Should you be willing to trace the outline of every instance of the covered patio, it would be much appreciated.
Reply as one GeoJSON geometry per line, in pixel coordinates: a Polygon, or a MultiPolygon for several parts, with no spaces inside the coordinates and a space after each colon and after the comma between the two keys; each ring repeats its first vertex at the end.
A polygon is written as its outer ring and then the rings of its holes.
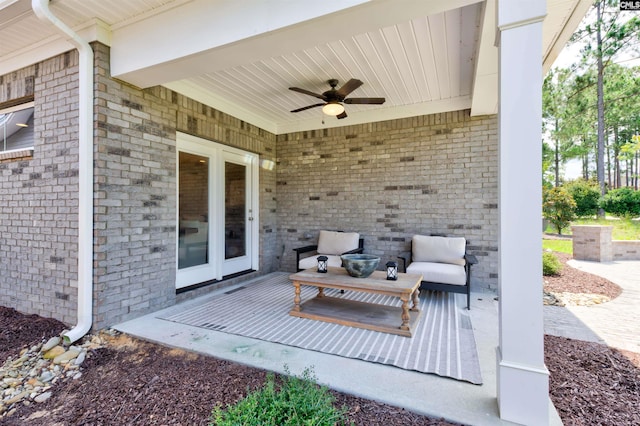
{"type": "MultiPolygon", "coordinates": [[[[495,349],[498,343],[498,303],[491,295],[484,293],[472,293],[473,308],[469,313],[475,338],[479,358],[483,384],[479,385],[433,374],[428,374],[364,360],[329,354],[315,350],[309,350],[211,329],[165,320],[172,315],[193,312],[219,295],[244,286],[249,287],[251,283],[247,282],[148,315],[115,325],[115,329],[147,340],[204,354],[284,374],[286,366],[292,374],[300,374],[304,369],[312,366],[320,382],[336,390],[383,402],[422,414],[444,418],[450,421],[476,425],[497,425],[506,424],[500,417],[495,401],[496,379],[495,349]]],[[[549,399],[548,424],[561,425],[561,421],[549,399]]],[[[460,306],[464,305],[464,297],[460,295],[457,301],[460,306]]],[[[246,306],[235,306],[234,309],[246,309],[246,306]]]]}
{"type": "Polygon", "coordinates": [[[0,107],[15,108],[18,101],[34,104],[34,148],[2,154],[12,202],[1,208],[5,218],[15,217],[26,202],[35,210],[45,210],[58,201],[69,230],[60,234],[58,222],[35,215],[30,225],[5,226],[8,244],[2,244],[3,290],[0,303],[77,323],[67,338],[73,341],[92,329],[118,325],[123,331],[171,344],[280,371],[284,362],[292,366],[316,365],[319,379],[337,388],[468,423],[507,422],[542,425],[558,421],[548,399],[548,376],[543,357],[542,291],[539,224],[541,205],[541,84],[545,74],[591,4],[585,0],[486,0],[426,1],[364,0],[308,2],[273,1],[133,0],[107,4],[96,0],[19,0],[0,2],[0,36],[10,42],[0,46],[0,107]],[[310,243],[321,229],[357,231],[365,238],[364,251],[388,259],[407,249],[412,235],[433,232],[466,237],[479,260],[472,282],[471,320],[475,327],[484,384],[478,387],[422,374],[266,343],[171,323],[159,327],[156,310],[179,308],[224,287],[272,273],[295,270],[293,248],[310,243]],[[352,97],[385,98],[384,104],[345,103],[346,117],[323,115],[315,99],[290,87],[321,94],[333,78],[343,84],[353,78],[364,81],[352,97]],[[226,186],[238,169],[245,171],[246,205],[235,214],[247,226],[238,232],[225,220],[226,186]],[[206,234],[207,245],[196,250],[207,265],[182,267],[179,260],[187,232],[206,234]],[[184,192],[181,183],[194,176],[207,176],[205,195],[184,192]],[[237,258],[228,258],[224,239],[243,235],[237,258]],[[30,247],[44,235],[52,235],[47,251],[30,247]],[[198,204],[206,209],[193,213],[183,207],[198,204]],[[350,374],[335,375],[337,363],[350,374]]]}

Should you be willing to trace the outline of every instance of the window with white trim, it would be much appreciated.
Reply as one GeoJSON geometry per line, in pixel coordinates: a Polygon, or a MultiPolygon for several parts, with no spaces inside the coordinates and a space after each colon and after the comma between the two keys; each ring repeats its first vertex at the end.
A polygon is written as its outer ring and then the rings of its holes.
{"type": "Polygon", "coordinates": [[[34,102],[29,102],[6,108],[0,110],[0,152],[8,152],[32,149],[34,144],[34,131],[33,126],[34,102]]]}

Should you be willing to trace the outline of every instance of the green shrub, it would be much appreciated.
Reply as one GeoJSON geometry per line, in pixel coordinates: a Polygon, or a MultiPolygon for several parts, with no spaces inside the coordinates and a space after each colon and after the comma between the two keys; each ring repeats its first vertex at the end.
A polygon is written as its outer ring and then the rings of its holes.
{"type": "Polygon", "coordinates": [[[628,187],[619,188],[611,190],[601,199],[600,204],[601,208],[606,212],[614,216],[624,218],[631,218],[640,216],[640,192],[628,187]]]}
{"type": "Polygon", "coordinates": [[[596,183],[582,179],[578,179],[564,185],[576,204],[575,214],[579,217],[592,217],[596,215],[599,207],[600,191],[596,183]]]}
{"type": "Polygon", "coordinates": [[[550,252],[543,252],[542,258],[543,262],[543,276],[556,275],[559,273],[562,268],[562,264],[554,254],[550,252]]]}
{"type": "Polygon", "coordinates": [[[326,387],[317,385],[312,369],[305,369],[300,377],[291,376],[285,366],[285,371],[288,375],[277,382],[273,373],[268,373],[266,382],[262,388],[250,393],[243,399],[233,405],[228,405],[225,411],[218,406],[213,409],[210,419],[210,425],[228,426],[247,425],[263,426],[300,425],[326,426],[346,423],[346,408],[338,409],[332,405],[335,399],[326,387]]]}
{"type": "Polygon", "coordinates": [[[575,202],[567,190],[561,187],[555,187],[557,188],[543,189],[543,217],[549,220],[553,226],[557,229],[559,235],[562,233],[562,229],[567,227],[571,221],[575,219],[575,214],[576,204],[575,202]]]}

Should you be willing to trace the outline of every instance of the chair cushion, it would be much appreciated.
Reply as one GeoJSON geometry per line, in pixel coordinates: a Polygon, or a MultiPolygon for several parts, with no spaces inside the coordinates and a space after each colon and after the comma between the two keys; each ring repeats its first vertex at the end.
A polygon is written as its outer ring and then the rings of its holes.
{"type": "Polygon", "coordinates": [[[463,237],[451,237],[415,235],[412,240],[412,261],[417,262],[429,262],[446,263],[460,265],[465,265],[464,255],[465,253],[466,239],[463,237]]]}
{"type": "Polygon", "coordinates": [[[412,274],[423,274],[423,281],[426,281],[445,284],[459,285],[466,286],[466,275],[464,267],[459,265],[433,262],[413,262],[406,268],[406,272],[412,274]]]}
{"type": "Polygon", "coordinates": [[[317,253],[331,255],[340,255],[348,251],[356,249],[359,247],[359,234],[352,232],[341,232],[321,230],[319,234],[317,253]]]}
{"type": "MultiPolygon", "coordinates": [[[[320,255],[314,255],[301,259],[299,262],[298,268],[301,269],[317,268],[317,257],[320,255]]],[[[342,267],[342,259],[337,255],[327,255],[328,259],[328,266],[335,267],[342,267]]]]}

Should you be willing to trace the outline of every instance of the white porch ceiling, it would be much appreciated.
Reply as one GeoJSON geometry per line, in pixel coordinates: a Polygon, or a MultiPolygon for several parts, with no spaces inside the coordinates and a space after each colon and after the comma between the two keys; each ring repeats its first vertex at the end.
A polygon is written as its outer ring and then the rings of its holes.
{"type": "MultiPolygon", "coordinates": [[[[494,45],[495,35],[494,0],[328,0],[321,2],[303,2],[292,0],[115,0],[53,0],[50,8],[64,22],[90,40],[99,40],[112,46],[112,74],[141,88],[161,84],[274,133],[340,126],[470,108],[473,114],[497,113],[497,50],[494,45]],[[290,110],[316,103],[318,99],[288,90],[291,85],[319,93],[329,89],[327,81],[335,77],[342,84],[351,78],[361,79],[365,84],[351,93],[352,97],[386,97],[384,105],[346,105],[348,117],[342,120],[322,115],[320,107],[293,114],[290,110]]],[[[70,45],[51,28],[37,19],[31,10],[29,0],[19,0],[0,11],[0,75],[70,49],[70,45]]],[[[588,8],[590,0],[549,0],[544,26],[544,49],[541,60],[547,70],[588,8]]]]}

